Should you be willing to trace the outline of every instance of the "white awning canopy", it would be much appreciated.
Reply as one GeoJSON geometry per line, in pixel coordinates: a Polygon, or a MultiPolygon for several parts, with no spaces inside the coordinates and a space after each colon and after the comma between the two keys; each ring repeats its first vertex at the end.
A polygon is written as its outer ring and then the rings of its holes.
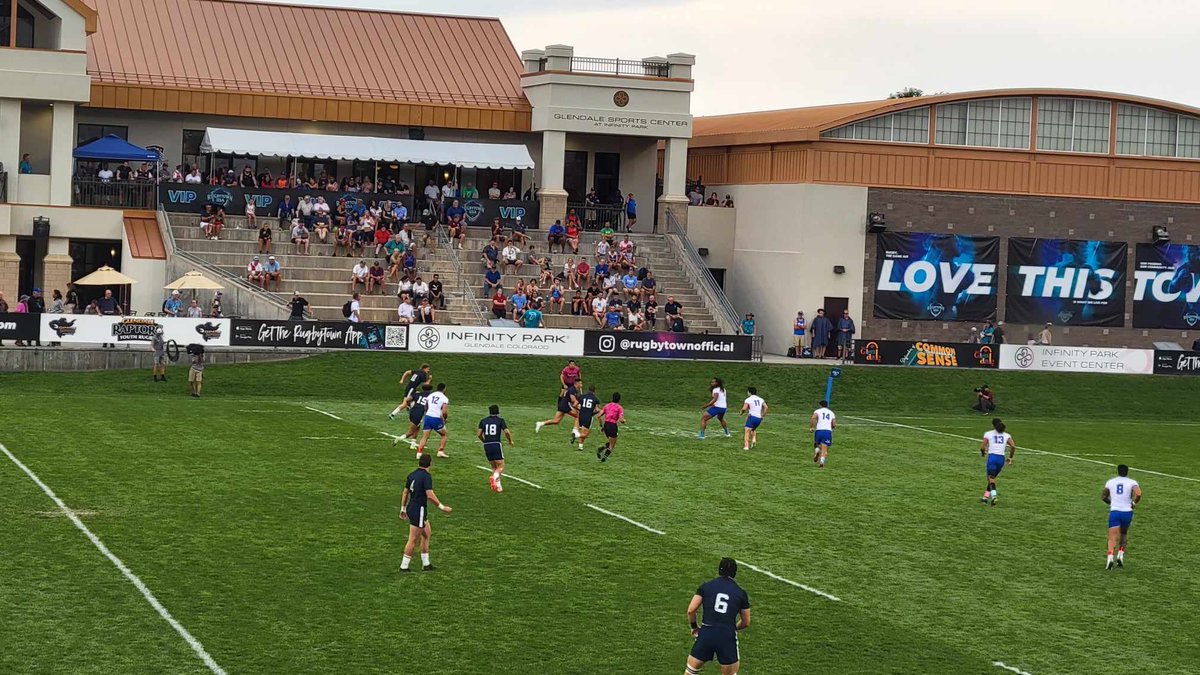
{"type": "Polygon", "coordinates": [[[525,145],[413,140],[371,137],[260,131],[209,127],[200,148],[203,153],[214,153],[323,159],[375,161],[435,165],[453,165],[466,168],[510,169],[534,169],[534,163],[525,145]]]}

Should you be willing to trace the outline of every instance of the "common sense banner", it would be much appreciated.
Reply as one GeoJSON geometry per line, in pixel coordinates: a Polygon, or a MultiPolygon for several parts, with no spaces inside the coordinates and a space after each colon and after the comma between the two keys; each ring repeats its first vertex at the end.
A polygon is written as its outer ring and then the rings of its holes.
{"type": "Polygon", "coordinates": [[[982,321],[995,319],[997,310],[996,274],[999,261],[999,239],[995,237],[979,237],[925,233],[901,233],[885,232],[878,235],[874,303],[874,318],[940,321],[982,321]]]}
{"type": "Polygon", "coordinates": [[[1132,318],[1134,328],[1159,328],[1189,330],[1200,326],[1200,246],[1176,244],[1137,244],[1135,252],[1134,290],[1132,318]]]}
{"type": "Polygon", "coordinates": [[[1011,323],[1024,324],[1050,323],[1069,326],[1120,326],[1124,325],[1126,266],[1128,247],[1126,242],[1028,238],[1013,238],[1009,240],[1006,303],[1006,320],[1011,323]]]}
{"type": "Polygon", "coordinates": [[[865,365],[887,365],[944,368],[996,368],[998,364],[998,346],[974,344],[925,341],[857,340],[855,344],[854,363],[865,365]]]}

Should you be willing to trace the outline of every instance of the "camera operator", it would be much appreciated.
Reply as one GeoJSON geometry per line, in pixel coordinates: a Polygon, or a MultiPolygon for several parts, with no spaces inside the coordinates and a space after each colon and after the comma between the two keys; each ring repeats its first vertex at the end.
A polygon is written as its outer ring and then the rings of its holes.
{"type": "Polygon", "coordinates": [[[204,350],[204,346],[200,344],[189,344],[186,349],[187,354],[189,355],[191,364],[189,370],[188,377],[188,381],[192,397],[199,398],[201,392],[203,380],[204,362],[205,357],[204,350]]]}
{"type": "Polygon", "coordinates": [[[995,411],[996,407],[994,399],[994,393],[986,383],[973,390],[977,397],[977,404],[971,408],[983,414],[987,414],[995,411]]]}

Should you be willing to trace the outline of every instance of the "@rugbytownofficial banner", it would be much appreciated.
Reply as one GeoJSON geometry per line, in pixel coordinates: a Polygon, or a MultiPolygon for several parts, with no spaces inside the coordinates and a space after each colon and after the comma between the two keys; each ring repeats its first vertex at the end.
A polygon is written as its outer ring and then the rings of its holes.
{"type": "Polygon", "coordinates": [[[980,237],[925,233],[901,233],[885,232],[877,235],[877,251],[874,300],[874,317],[879,318],[937,321],[982,321],[995,319],[997,311],[997,296],[996,276],[999,259],[999,239],[995,237],[980,237]]]}
{"type": "Polygon", "coordinates": [[[1040,345],[1015,345],[1005,344],[1000,346],[1000,368],[1004,370],[1025,370],[1122,374],[1151,374],[1154,370],[1154,350],[1140,349],[1044,346],[1040,345]]]}
{"type": "Polygon", "coordinates": [[[40,339],[40,323],[38,314],[18,313],[0,313],[0,341],[5,340],[23,341],[40,339]]]}
{"type": "Polygon", "coordinates": [[[857,340],[853,362],[868,365],[891,365],[945,368],[998,368],[998,345],[991,345],[922,341],[876,340],[857,340]]]}
{"type": "Polygon", "coordinates": [[[333,322],[307,322],[276,320],[253,320],[233,319],[230,344],[234,346],[249,346],[389,350],[407,350],[408,326],[367,323],[333,322]]]}
{"type": "Polygon", "coordinates": [[[1035,324],[1050,323],[1069,326],[1124,326],[1127,243],[1087,240],[1012,238],[1009,242],[1006,306],[1006,321],[1018,324],[1035,324]]]}
{"type": "Polygon", "coordinates": [[[1186,330],[1200,328],[1200,246],[1176,244],[1137,244],[1135,252],[1134,290],[1132,316],[1134,328],[1160,328],[1186,330]]]}
{"type": "Polygon", "coordinates": [[[608,332],[588,330],[585,335],[584,354],[588,356],[605,356],[748,361],[753,358],[753,336],[678,333],[670,332],[608,332]]]}
{"type": "Polygon", "coordinates": [[[40,340],[67,343],[140,343],[147,344],[151,342],[155,333],[161,329],[165,340],[183,344],[199,343],[208,346],[228,346],[230,342],[230,320],[224,319],[82,315],[52,314],[41,314],[40,340]]]}
{"type": "Polygon", "coordinates": [[[514,354],[568,356],[582,356],[584,343],[583,331],[562,329],[541,329],[428,325],[414,326],[410,330],[409,350],[425,352],[459,352],[489,354],[514,354]]]}
{"type": "Polygon", "coordinates": [[[1192,351],[1178,351],[1154,350],[1154,374],[1185,375],[1200,376],[1200,352],[1192,351]]]}

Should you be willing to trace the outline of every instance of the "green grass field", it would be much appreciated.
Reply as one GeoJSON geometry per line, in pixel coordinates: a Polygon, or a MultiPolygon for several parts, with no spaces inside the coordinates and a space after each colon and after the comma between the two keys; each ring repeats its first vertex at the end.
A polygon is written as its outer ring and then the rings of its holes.
{"type": "MultiPolygon", "coordinates": [[[[568,445],[568,426],[533,434],[534,421],[551,416],[560,359],[433,358],[434,380],[448,382],[452,406],[450,460],[434,460],[435,491],[456,510],[433,518],[433,572],[397,573],[407,528],[397,517],[403,478],[415,465],[412,452],[383,435],[403,431],[385,418],[397,395],[396,380],[416,356],[346,353],[287,363],[208,368],[205,398],[187,398],[184,368],[174,368],[169,383],[151,383],[149,373],[0,374],[1,442],[61,498],[228,673],[680,673],[690,644],[684,610],[694,590],[726,555],[839,599],[834,601],[743,566],[737,578],[753,601],[753,626],[741,636],[743,673],[1004,673],[1003,666],[1033,675],[1088,673],[1196,673],[1199,661],[1200,529],[1195,379],[987,373],[1019,452],[1000,478],[998,507],[978,504],[985,479],[977,441],[988,421],[966,409],[980,372],[848,368],[833,397],[840,424],[826,470],[813,466],[806,419],[824,391],[825,368],[584,360],[584,377],[605,391],[622,390],[629,420],[613,458],[606,465],[568,445]],[[755,451],[741,451],[740,420],[732,425],[737,438],[694,439],[709,376],[725,378],[732,406],[752,383],[772,406],[755,451]],[[1098,494],[1118,461],[1158,473],[1132,472],[1144,489],[1124,571],[1103,572],[1106,510],[1098,494]],[[500,404],[518,443],[508,454],[510,477],[501,495],[491,493],[473,428],[492,402],[500,404]],[[658,535],[587,507],[591,503],[665,533],[658,535]]],[[[0,456],[0,673],[208,673],[211,669],[16,464],[0,456]]]]}

